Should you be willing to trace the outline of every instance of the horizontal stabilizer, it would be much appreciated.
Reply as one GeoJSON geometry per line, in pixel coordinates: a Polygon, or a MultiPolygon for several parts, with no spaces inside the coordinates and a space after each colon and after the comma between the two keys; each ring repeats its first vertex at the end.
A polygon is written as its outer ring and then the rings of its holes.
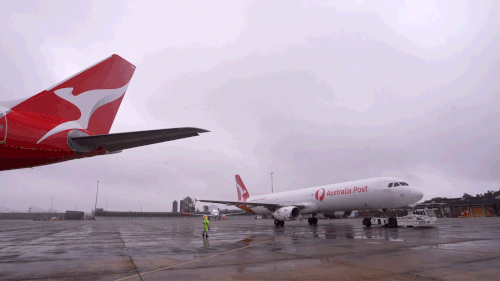
{"type": "Polygon", "coordinates": [[[70,136],[68,142],[71,148],[76,152],[86,152],[96,150],[100,148],[104,149],[109,152],[113,152],[136,147],[174,140],[197,136],[201,133],[209,132],[209,131],[197,128],[184,127],[186,128],[177,128],[156,130],[122,133],[87,136],[70,136]]]}

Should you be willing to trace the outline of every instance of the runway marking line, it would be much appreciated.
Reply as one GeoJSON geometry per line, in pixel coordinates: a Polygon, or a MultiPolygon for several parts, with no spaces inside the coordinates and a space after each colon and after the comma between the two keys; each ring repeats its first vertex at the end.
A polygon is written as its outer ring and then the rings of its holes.
{"type": "Polygon", "coordinates": [[[137,274],[127,277],[119,279],[113,280],[116,281],[120,281],[130,279],[135,277],[139,277],[152,273],[165,270],[184,265],[211,258],[227,254],[233,252],[237,251],[254,246],[266,243],[277,239],[273,238],[259,243],[257,243],[239,248],[228,251],[218,254],[198,259],[187,262],[182,263],[166,267],[161,268],[154,270],[141,273],[137,274]]]}

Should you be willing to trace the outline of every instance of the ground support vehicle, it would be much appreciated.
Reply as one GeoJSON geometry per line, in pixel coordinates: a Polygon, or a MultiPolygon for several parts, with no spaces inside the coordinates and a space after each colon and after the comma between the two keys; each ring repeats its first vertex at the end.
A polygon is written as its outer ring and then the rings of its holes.
{"type": "Polygon", "coordinates": [[[363,223],[364,226],[369,227],[372,225],[380,225],[388,227],[396,227],[400,226],[409,227],[417,227],[428,226],[433,225],[438,223],[438,220],[433,210],[429,209],[416,209],[410,214],[406,216],[402,217],[382,217],[368,218],[364,218],[363,223]]]}

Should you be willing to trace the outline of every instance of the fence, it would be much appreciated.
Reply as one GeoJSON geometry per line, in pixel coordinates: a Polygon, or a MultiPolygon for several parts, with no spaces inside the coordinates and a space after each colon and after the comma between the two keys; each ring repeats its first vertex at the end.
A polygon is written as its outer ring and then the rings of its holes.
{"type": "Polygon", "coordinates": [[[49,219],[53,217],[59,218],[63,218],[65,214],[66,213],[29,213],[17,212],[14,212],[10,213],[0,213],[0,220],[31,220],[40,218],[45,219],[49,219]]]}
{"type": "MultiPolygon", "coordinates": [[[[197,213],[196,215],[190,214],[186,214],[175,212],[122,212],[102,211],[98,211],[95,215],[95,219],[101,221],[117,221],[140,220],[199,220],[203,219],[203,215],[209,215],[209,213],[197,213]]],[[[255,215],[250,213],[246,214],[226,216],[226,219],[232,220],[239,219],[255,219],[255,215]]]]}

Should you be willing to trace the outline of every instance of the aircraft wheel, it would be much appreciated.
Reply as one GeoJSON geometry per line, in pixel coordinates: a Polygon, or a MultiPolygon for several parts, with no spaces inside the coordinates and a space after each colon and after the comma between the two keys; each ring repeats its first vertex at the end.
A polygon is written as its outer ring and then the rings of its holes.
{"type": "Polygon", "coordinates": [[[397,219],[393,217],[390,217],[388,221],[389,228],[390,227],[397,227],[397,219]]]}
{"type": "Polygon", "coordinates": [[[371,218],[364,218],[363,221],[363,225],[367,227],[370,227],[371,225],[371,218]]]}
{"type": "Polygon", "coordinates": [[[285,222],[286,221],[281,221],[280,224],[280,226],[284,226],[285,222]]]}
{"type": "Polygon", "coordinates": [[[277,226],[284,226],[284,221],[280,221],[275,219],[274,223],[276,227],[277,226]]]}
{"type": "Polygon", "coordinates": [[[308,222],[311,226],[313,223],[313,219],[312,218],[308,218],[308,222]]]}
{"type": "Polygon", "coordinates": [[[315,225],[317,225],[318,221],[318,220],[315,216],[314,218],[312,218],[314,226],[315,225]]]}

